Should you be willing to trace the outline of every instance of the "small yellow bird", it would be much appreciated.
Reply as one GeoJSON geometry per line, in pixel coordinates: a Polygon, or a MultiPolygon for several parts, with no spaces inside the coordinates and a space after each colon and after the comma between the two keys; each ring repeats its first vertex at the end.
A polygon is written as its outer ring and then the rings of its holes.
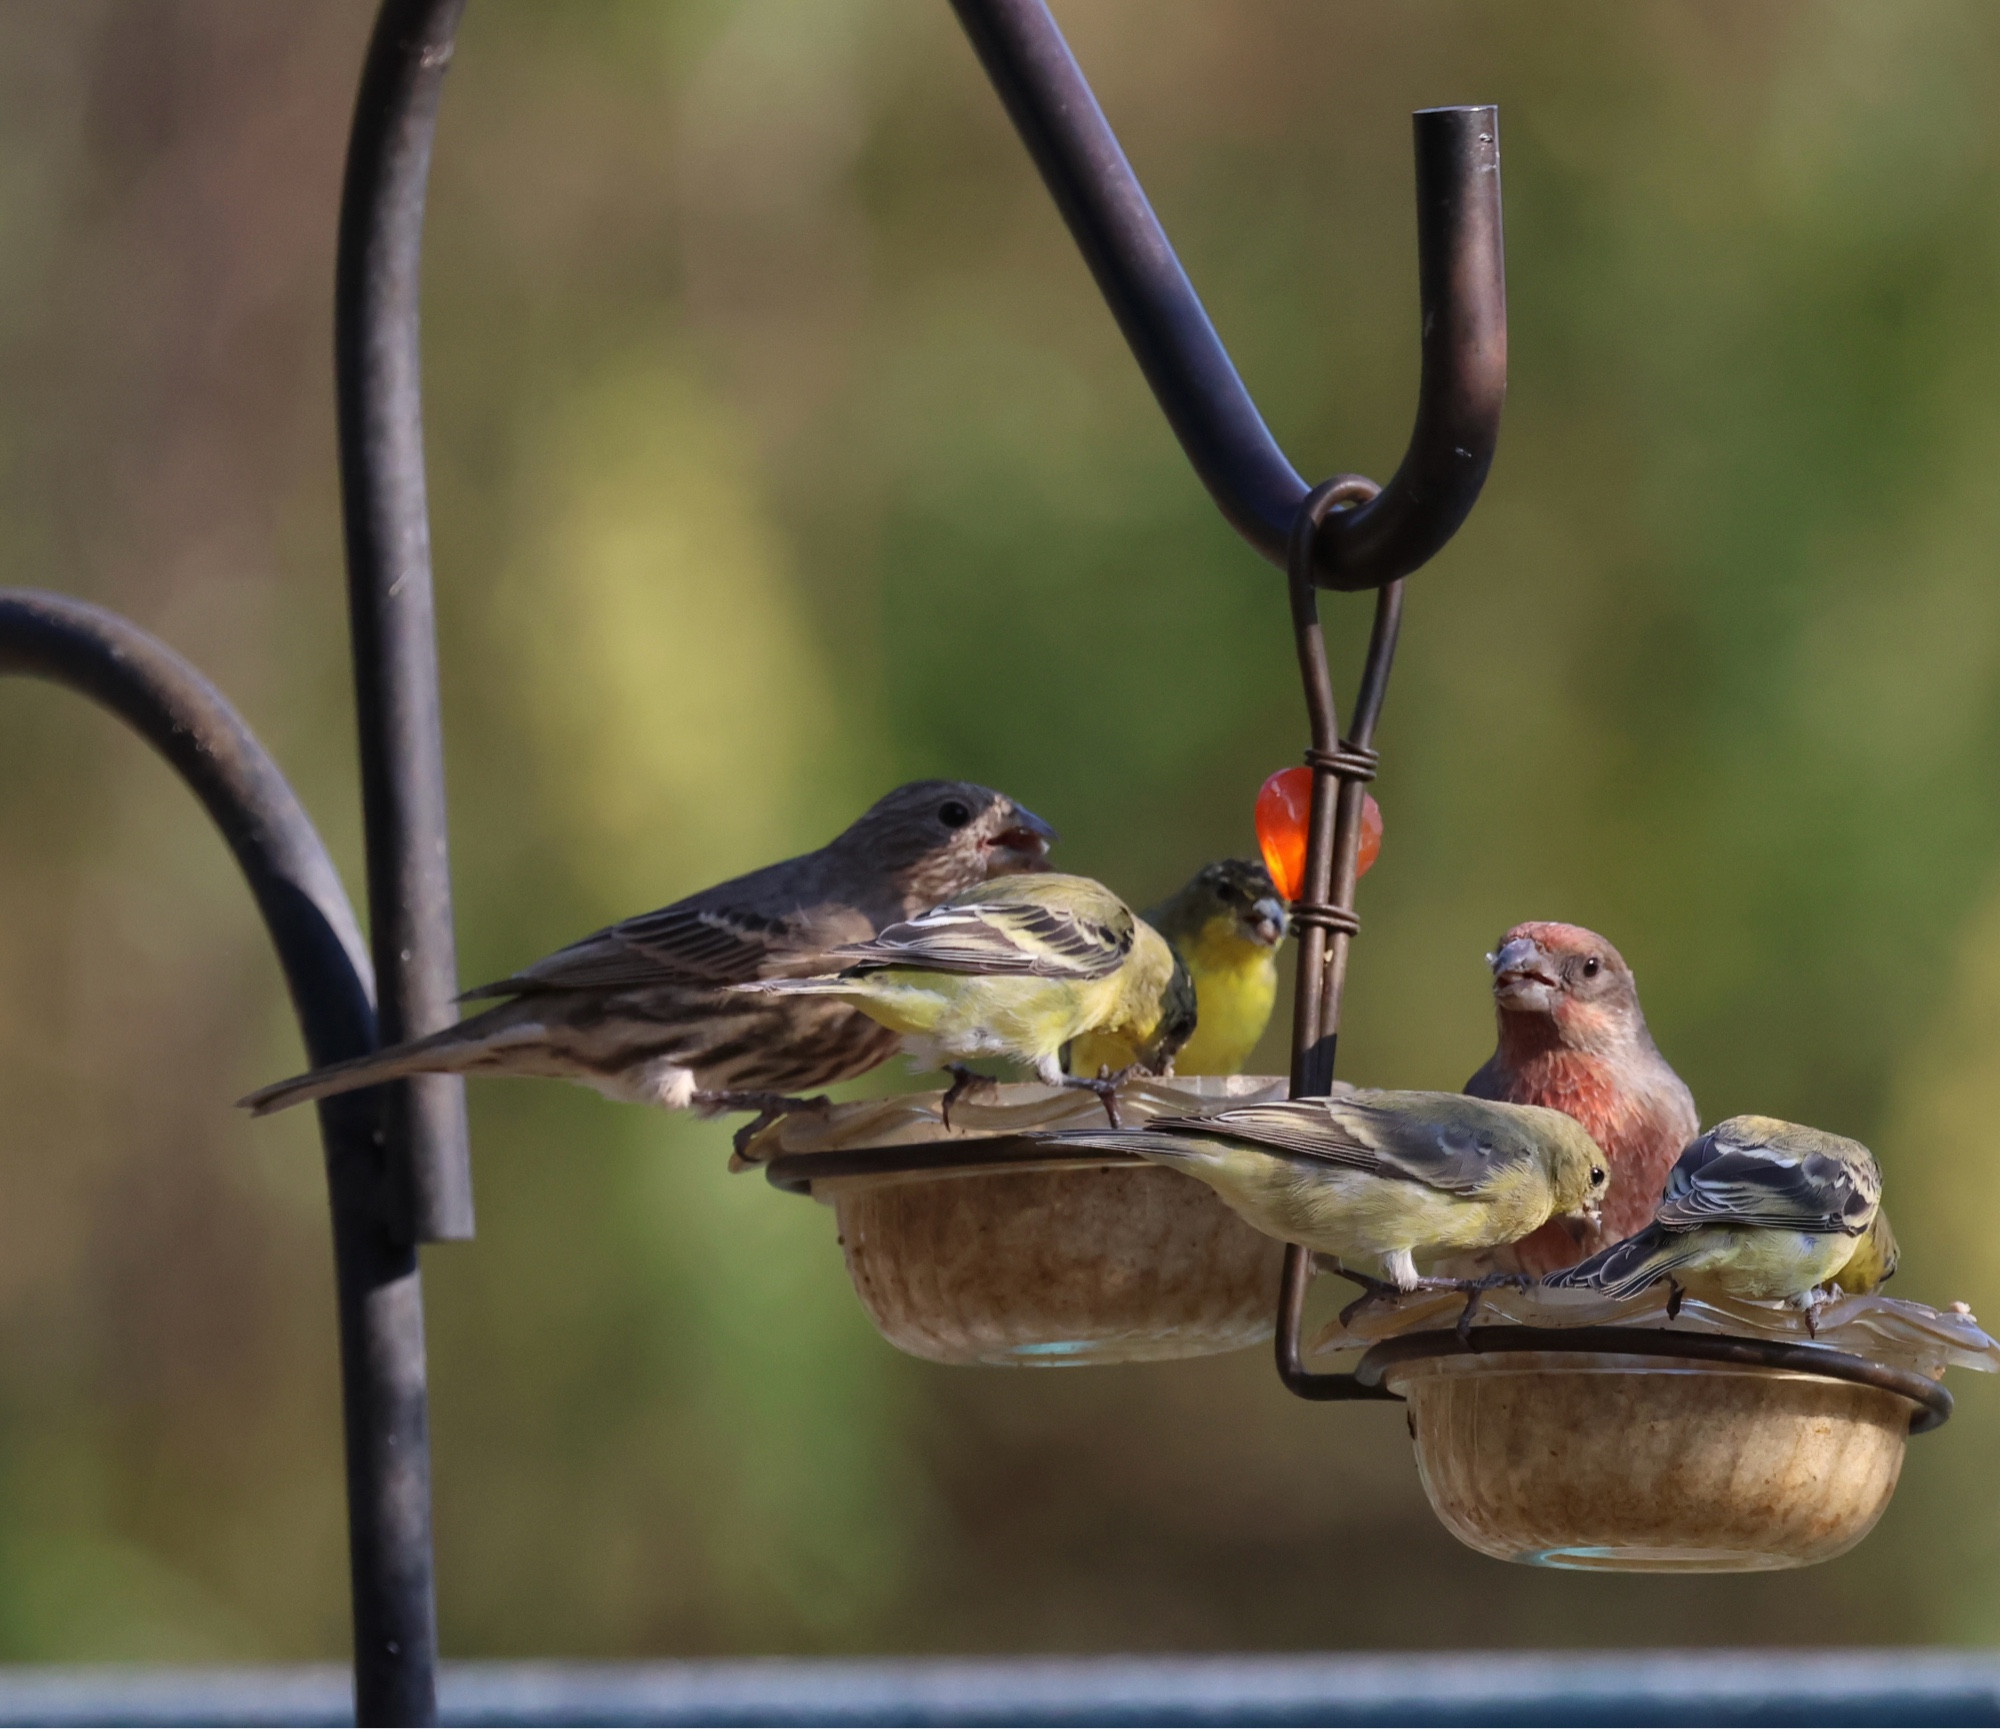
{"type": "Polygon", "coordinates": [[[1116,1125],[1115,1086],[1122,1076],[1065,1078],[1059,1063],[1063,1047],[1087,1032],[1112,1033],[1134,1052],[1136,1065],[1154,1073],[1171,1073],[1174,1056],[1196,1027],[1195,993],[1185,967],[1163,938],[1104,886],[1086,877],[1047,873],[990,882],[859,942],[830,950],[821,958],[836,976],[758,981],[735,988],[770,995],[831,997],[845,1002],[901,1036],[904,1051],[927,1066],[946,1068],[956,1076],[944,1107],[983,1079],[959,1066],[971,1059],[1002,1056],[1028,1065],[1045,1084],[1082,1087],[1096,1092],[1116,1125]]]}
{"type": "Polygon", "coordinates": [[[1211,1115],[1158,1118],[1130,1131],[1066,1131],[1040,1139],[1132,1152],[1206,1182],[1255,1229],[1350,1262],[1373,1259],[1399,1291],[1424,1287],[1415,1256],[1491,1247],[1522,1238],[1555,1216],[1594,1220],[1608,1179],[1605,1158],[1573,1118],[1543,1107],[1507,1105],[1449,1093],[1358,1089],[1333,1096],[1231,1108],[1211,1115]]]}
{"type": "Polygon", "coordinates": [[[1864,1295],[1876,1291],[1893,1277],[1899,1264],[1900,1250],[1885,1210],[1879,1207],[1869,1229],[1859,1240],[1851,1256],[1834,1277],[1833,1283],[1849,1295],[1864,1295]]]}
{"type": "MultiPolygon", "coordinates": [[[[1262,862],[1229,858],[1205,866],[1179,892],[1142,914],[1183,959],[1194,985],[1198,1008],[1196,1031],[1175,1059],[1175,1073],[1186,1076],[1240,1074],[1269,1023],[1277,992],[1277,951],[1288,931],[1287,909],[1262,862]]],[[[1070,1049],[1067,1065],[1073,1074],[1117,1073],[1139,1059],[1125,1040],[1100,1031],[1081,1036],[1070,1049]]]]}
{"type": "MultiPolygon", "coordinates": [[[[1652,1225],[1575,1266],[1545,1279],[1553,1287],[1594,1289],[1619,1299],[1669,1278],[1688,1292],[1754,1301],[1785,1302],[1812,1313],[1822,1289],[1855,1258],[1879,1214],[1882,1178],[1871,1152],[1859,1142],[1809,1127],[1755,1115],[1730,1118],[1688,1144],[1671,1170],[1652,1225]]],[[[1894,1268],[1894,1241],[1886,1229],[1867,1255],[1894,1268]]]]}

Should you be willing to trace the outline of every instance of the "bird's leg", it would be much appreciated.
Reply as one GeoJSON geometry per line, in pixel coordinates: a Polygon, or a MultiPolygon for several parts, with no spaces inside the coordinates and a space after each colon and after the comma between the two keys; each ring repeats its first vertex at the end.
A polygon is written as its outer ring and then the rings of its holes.
{"type": "Polygon", "coordinates": [[[706,1116],[732,1111],[747,1111],[755,1113],[751,1121],[737,1129],[732,1138],[731,1169],[740,1170],[750,1163],[747,1152],[751,1142],[768,1127],[792,1114],[825,1112],[833,1103],[828,1095],[801,1097],[763,1090],[708,1090],[695,1092],[690,1101],[692,1107],[706,1116]]]}
{"type": "Polygon", "coordinates": [[[1472,1322],[1487,1292],[1499,1288],[1527,1289],[1535,1282],[1521,1273],[1497,1273],[1477,1280],[1450,1281],[1466,1291],[1467,1299],[1455,1328],[1460,1344],[1470,1349],[1472,1322]]]}
{"type": "Polygon", "coordinates": [[[951,1127],[951,1107],[963,1097],[969,1094],[995,1091],[998,1084],[990,1077],[983,1075],[963,1064],[951,1063],[944,1065],[944,1071],[953,1077],[952,1083],[942,1096],[939,1108],[944,1127],[949,1131],[951,1127]]]}
{"type": "Polygon", "coordinates": [[[1685,1288],[1672,1275],[1668,1275],[1666,1282],[1668,1286],[1668,1297],[1666,1307],[1666,1315],[1670,1321],[1677,1318],[1681,1310],[1686,1294],[1685,1288]]]}
{"type": "Polygon", "coordinates": [[[1401,1286],[1357,1271],[1334,1258],[1326,1263],[1330,1271],[1360,1287],[1361,1294],[1341,1310],[1337,1318],[1342,1327],[1348,1326],[1353,1316],[1372,1303],[1401,1294],[1401,1286]]]}
{"type": "Polygon", "coordinates": [[[1798,1302],[1809,1336],[1816,1339],[1820,1313],[1832,1300],[1832,1292],[1823,1286],[1809,1292],[1798,1302]]]}
{"type": "Polygon", "coordinates": [[[1063,1076],[1060,1085],[1093,1092],[1104,1105],[1110,1126],[1115,1129],[1122,1128],[1122,1122],[1118,1112],[1116,1094],[1117,1087],[1136,1073],[1135,1067],[1130,1066],[1113,1074],[1104,1069],[1095,1078],[1063,1076]]]}

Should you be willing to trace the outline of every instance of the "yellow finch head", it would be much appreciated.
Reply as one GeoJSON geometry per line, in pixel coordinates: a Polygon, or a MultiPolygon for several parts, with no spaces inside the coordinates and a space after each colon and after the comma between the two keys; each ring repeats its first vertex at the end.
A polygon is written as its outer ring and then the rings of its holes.
{"type": "Polygon", "coordinates": [[[868,873],[885,872],[898,879],[912,900],[933,905],[989,878],[1045,869],[1046,851],[1058,835],[1050,825],[1003,794],[973,783],[932,779],[905,784],[880,799],[829,845],[828,852],[868,873]]]}
{"type": "Polygon", "coordinates": [[[1224,859],[1205,866],[1177,893],[1146,915],[1182,951],[1228,947],[1275,950],[1287,934],[1289,914],[1262,862],[1243,859],[1224,859]]]}
{"type": "Polygon", "coordinates": [[[1604,1154],[1580,1124],[1564,1113],[1538,1106],[1515,1107],[1534,1114],[1539,1153],[1552,1188],[1554,1215],[1595,1227],[1599,1222],[1608,1179],[1608,1165],[1604,1154]]]}

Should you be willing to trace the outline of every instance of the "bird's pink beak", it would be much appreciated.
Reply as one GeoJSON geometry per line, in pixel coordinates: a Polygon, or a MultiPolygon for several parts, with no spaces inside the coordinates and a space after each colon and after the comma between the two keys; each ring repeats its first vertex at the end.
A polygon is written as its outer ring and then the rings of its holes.
{"type": "Polygon", "coordinates": [[[1015,806],[1009,826],[997,832],[984,843],[989,855],[989,876],[1045,871],[1048,848],[1060,835],[1052,826],[1023,807],[1015,806]]]}
{"type": "Polygon", "coordinates": [[[1526,937],[1514,939],[1488,958],[1493,973],[1495,1002],[1506,1011],[1547,1014],[1553,1011],[1560,988],[1558,971],[1534,940],[1526,937]]]}
{"type": "Polygon", "coordinates": [[[1259,898],[1250,909],[1250,930],[1256,941],[1270,947],[1276,947],[1286,938],[1289,922],[1288,911],[1283,900],[1268,896],[1259,898]]]}

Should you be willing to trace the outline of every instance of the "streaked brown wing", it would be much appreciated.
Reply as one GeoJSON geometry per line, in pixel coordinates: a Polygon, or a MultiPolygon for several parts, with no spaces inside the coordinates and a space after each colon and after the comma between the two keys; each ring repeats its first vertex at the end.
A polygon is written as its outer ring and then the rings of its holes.
{"type": "Polygon", "coordinates": [[[509,978],[463,993],[466,999],[561,990],[633,990],[675,983],[716,985],[747,982],[761,977],[774,957],[809,947],[803,914],[773,917],[742,908],[683,902],[612,925],[558,951],[509,978]]]}

